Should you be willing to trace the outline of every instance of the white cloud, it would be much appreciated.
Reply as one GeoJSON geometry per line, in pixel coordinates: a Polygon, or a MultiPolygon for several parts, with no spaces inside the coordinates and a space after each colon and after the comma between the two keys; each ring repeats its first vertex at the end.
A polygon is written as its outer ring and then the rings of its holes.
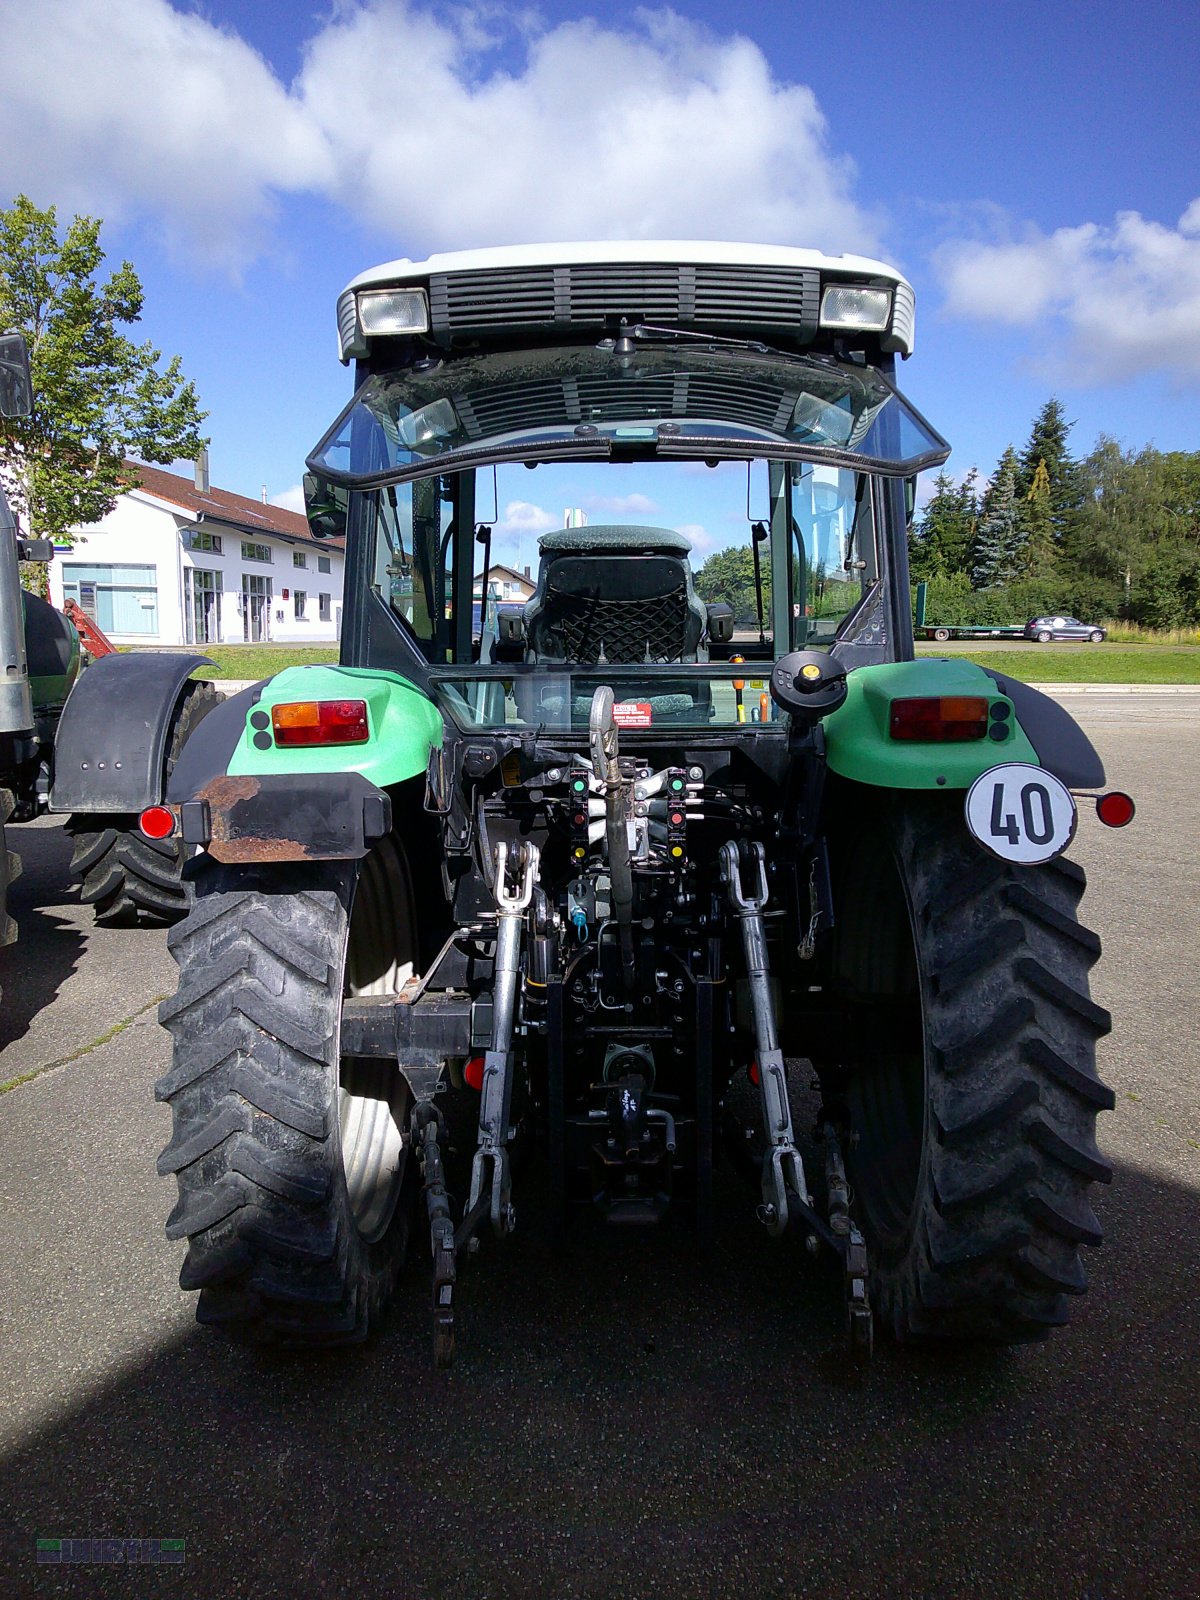
{"type": "Polygon", "coordinates": [[[279,494],[271,497],[270,503],[283,509],[305,515],[305,502],[302,484],[297,484],[279,494]]]}
{"type": "MultiPolygon", "coordinates": [[[[348,204],[384,232],[435,247],[579,237],[743,237],[848,248],[872,247],[878,230],[851,197],[855,169],[828,149],[824,119],[810,88],[778,82],[759,47],[743,37],[721,38],[670,11],[640,12],[633,27],[618,28],[585,18],[526,34],[521,70],[505,70],[495,41],[465,30],[462,12],[434,17],[398,0],[343,12],[310,45],[297,93],[334,148],[348,204]],[[397,61],[419,100],[418,115],[400,114],[397,61]]],[[[487,17],[503,28],[499,12],[487,17]]]]}
{"type": "Polygon", "coordinates": [[[718,540],[700,524],[688,523],[690,524],[680,524],[676,530],[690,541],[693,555],[706,555],[717,547],[718,540]]]}
{"type": "Polygon", "coordinates": [[[1181,385],[1200,383],[1200,197],[1189,205],[1173,230],[1134,211],[1120,212],[1110,227],[1090,223],[1045,234],[1030,227],[1020,237],[947,243],[934,259],[946,291],[945,309],[951,315],[1036,330],[1041,340],[1050,335],[1049,355],[1038,360],[1058,380],[1082,386],[1121,382],[1147,372],[1162,372],[1181,385]]]}
{"type": "Polygon", "coordinates": [[[246,42],[195,15],[178,12],[162,0],[8,0],[0,10],[0,103],[7,131],[0,148],[0,192],[28,191],[35,200],[113,218],[140,212],[156,220],[172,244],[235,271],[263,248],[275,210],[274,192],[333,184],[334,170],[322,131],[246,42]]]}
{"type": "Polygon", "coordinates": [[[290,86],[238,35],[160,0],[5,0],[0,7],[0,111],[21,135],[0,147],[0,188],[111,217],[137,215],[156,220],[175,247],[236,271],[268,247],[279,200],[292,193],[325,196],[412,253],[486,243],[596,237],[737,237],[849,250],[875,249],[879,222],[854,200],[854,164],[830,149],[823,115],[811,88],[779,79],[757,44],[736,35],[723,37],[668,10],[644,11],[620,26],[587,18],[547,26],[514,7],[421,10],[409,0],[342,3],[306,44],[302,71],[290,86]]]}
{"type": "Polygon", "coordinates": [[[537,505],[519,500],[512,500],[505,505],[503,517],[495,525],[494,536],[507,537],[541,533],[559,529],[563,526],[561,517],[552,513],[537,505]]]}
{"type": "Polygon", "coordinates": [[[658,514],[662,509],[654,499],[637,492],[626,495],[602,495],[594,493],[585,494],[580,501],[589,514],[594,513],[619,516],[646,515],[658,514]]]}

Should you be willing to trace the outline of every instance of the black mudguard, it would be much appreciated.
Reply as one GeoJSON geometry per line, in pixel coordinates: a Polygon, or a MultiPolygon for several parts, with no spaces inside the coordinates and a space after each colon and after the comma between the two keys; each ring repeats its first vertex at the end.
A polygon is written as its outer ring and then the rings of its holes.
{"type": "Polygon", "coordinates": [[[1053,699],[1029,685],[995,670],[984,668],[985,672],[1012,701],[1018,721],[1037,754],[1042,766],[1059,778],[1069,789],[1100,789],[1106,781],[1103,762],[1091,742],[1069,713],[1053,699]]]}
{"type": "Polygon", "coordinates": [[[204,656],[131,652],[100,657],[81,676],[71,692],[59,722],[55,742],[55,771],[50,810],[57,813],[133,813],[163,800],[164,768],[172,720],[192,670],[211,662],[204,656]]]}
{"type": "Polygon", "coordinates": [[[228,767],[245,729],[247,716],[269,679],[231,696],[211,711],[185,745],[172,773],[166,797],[179,808],[183,842],[204,847],[217,859],[230,864],[361,858],[392,826],[391,797],[354,772],[228,776],[228,767]]]}
{"type": "Polygon", "coordinates": [[[181,804],[192,799],[214,779],[225,776],[238,743],[245,731],[247,717],[269,679],[265,679],[226,698],[209,713],[184,746],[169,781],[166,798],[170,804],[181,804]]]}

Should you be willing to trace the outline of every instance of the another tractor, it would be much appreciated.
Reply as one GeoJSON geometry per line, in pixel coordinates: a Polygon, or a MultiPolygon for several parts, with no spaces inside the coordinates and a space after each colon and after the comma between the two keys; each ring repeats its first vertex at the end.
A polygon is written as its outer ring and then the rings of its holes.
{"type": "MultiPolygon", "coordinates": [[[[913,349],[913,289],[881,263],[781,247],[638,243],[501,249],[393,263],[356,278],[337,303],[342,360],[356,362],[353,398],[308,459],[307,500],[313,533],[348,535],[341,664],[287,669],[208,715],[174,767],[167,804],[194,859],[195,907],[169,937],[181,982],[159,1014],[173,1037],[173,1064],[157,1086],[175,1126],[158,1168],[179,1184],[167,1235],[188,1244],[180,1283],[199,1292],[198,1317],[245,1339],[303,1346],[361,1340],[379,1321],[413,1245],[429,1246],[435,1360],[450,1361],[460,1272],[467,1253],[513,1232],[522,1168],[543,1161],[555,1229],[587,1212],[618,1228],[650,1228],[681,1209],[704,1237],[715,1227],[713,1169],[723,1150],[752,1172],[751,1205],[790,1261],[796,1243],[839,1260],[849,1342],[865,1358],[877,1319],[896,1336],[1013,1341],[1043,1337],[1085,1285],[1079,1247],[1100,1242],[1087,1191],[1111,1172],[1094,1141],[1095,1114],[1114,1100],[1095,1072],[1095,1046],[1110,1020],[1087,992],[1099,941],[1076,920],[1084,873],[1066,857],[1081,794],[1097,798],[1105,773],[1089,741],[1055,701],[966,661],[914,660],[906,544],[916,473],[945,461],[949,447],[895,387],[896,362],[913,349]],[[753,555],[750,613],[698,595],[692,557],[737,534],[753,555]],[[489,602],[493,547],[515,562],[540,528],[535,590],[522,604],[489,602]],[[820,1085],[814,1128],[797,1132],[789,1060],[820,1085]]],[[[1102,820],[1128,821],[1131,801],[1100,795],[1102,820]]]]}
{"type": "MultiPolygon", "coordinates": [[[[70,869],[100,921],[122,925],[170,923],[183,913],[189,892],[181,877],[186,847],[177,837],[153,838],[138,823],[140,812],[163,798],[166,779],[185,740],[219,698],[211,684],[188,680],[205,657],[115,653],[91,664],[86,674],[77,630],[69,618],[20,585],[20,562],[52,560],[55,551],[50,540],[23,538],[0,483],[0,837],[0,946],[17,938],[16,921],[8,914],[7,887],[20,871],[19,857],[8,848],[8,827],[50,811],[66,812],[75,847],[70,869]]],[[[0,418],[15,419],[29,415],[34,401],[27,346],[21,334],[0,334],[0,418]]]]}

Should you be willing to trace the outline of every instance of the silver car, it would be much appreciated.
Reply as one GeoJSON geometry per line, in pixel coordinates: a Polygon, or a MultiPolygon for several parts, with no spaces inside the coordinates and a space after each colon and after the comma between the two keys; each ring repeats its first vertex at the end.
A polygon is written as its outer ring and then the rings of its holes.
{"type": "Polygon", "coordinates": [[[1025,638],[1045,643],[1055,640],[1084,640],[1095,643],[1102,642],[1106,637],[1106,630],[1100,626],[1083,624],[1077,618],[1061,615],[1051,615],[1032,619],[1024,625],[1025,638]]]}

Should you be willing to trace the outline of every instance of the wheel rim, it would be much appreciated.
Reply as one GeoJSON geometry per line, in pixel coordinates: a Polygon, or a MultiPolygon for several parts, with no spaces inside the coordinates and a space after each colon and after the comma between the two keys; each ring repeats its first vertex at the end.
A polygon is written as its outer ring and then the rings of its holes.
{"type": "MultiPolygon", "coordinates": [[[[383,1237],[395,1213],[408,1163],[407,1122],[409,1095],[406,1083],[392,1061],[340,1056],[339,1113],[343,1166],[351,1210],[358,1231],[368,1244],[383,1237]]],[[[392,839],[384,839],[363,862],[352,902],[348,934],[344,994],[348,997],[397,993],[412,974],[415,943],[411,881],[404,858],[392,839]]]]}
{"type": "Polygon", "coordinates": [[[925,1158],[927,1083],[917,961],[909,905],[891,851],[878,850],[870,876],[870,896],[858,901],[858,926],[848,931],[853,939],[850,970],[859,999],[857,1010],[863,1032],[848,1093],[852,1124],[859,1141],[852,1149],[853,1182],[873,1242],[887,1252],[903,1246],[919,1204],[925,1158]],[[879,998],[875,1007],[862,1002],[867,994],[879,998]]]}

